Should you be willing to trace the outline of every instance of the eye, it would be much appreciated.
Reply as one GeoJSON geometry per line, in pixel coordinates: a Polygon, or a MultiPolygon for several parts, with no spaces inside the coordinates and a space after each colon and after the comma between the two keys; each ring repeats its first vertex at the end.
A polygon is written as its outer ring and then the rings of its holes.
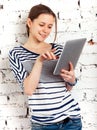
{"type": "Polygon", "coordinates": [[[53,28],[51,27],[53,26],[48,26],[49,29],[53,28]]]}
{"type": "Polygon", "coordinates": [[[43,27],[45,25],[43,24],[39,24],[39,26],[43,27]]]}

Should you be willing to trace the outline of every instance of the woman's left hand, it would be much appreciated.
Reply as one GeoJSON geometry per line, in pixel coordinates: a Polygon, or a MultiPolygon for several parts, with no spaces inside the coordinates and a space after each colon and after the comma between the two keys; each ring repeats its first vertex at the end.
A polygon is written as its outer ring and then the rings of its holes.
{"type": "MultiPolygon", "coordinates": [[[[70,61],[69,63],[69,71],[64,69],[62,69],[60,75],[64,80],[65,81],[73,84],[74,83],[76,78],[75,79],[75,75],[73,65],[70,61]]],[[[71,85],[70,88],[72,88],[71,85]]]]}

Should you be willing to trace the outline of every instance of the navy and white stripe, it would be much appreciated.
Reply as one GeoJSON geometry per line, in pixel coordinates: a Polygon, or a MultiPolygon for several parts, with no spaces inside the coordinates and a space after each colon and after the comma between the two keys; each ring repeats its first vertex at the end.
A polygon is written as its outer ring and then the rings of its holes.
{"type": "MultiPolygon", "coordinates": [[[[66,90],[65,84],[63,80],[54,80],[54,75],[52,81],[52,75],[50,80],[50,77],[48,82],[48,77],[46,80],[45,79],[46,75],[45,76],[40,78],[43,80],[40,80],[39,84],[33,95],[28,97],[28,102],[30,110],[31,116],[31,121],[42,124],[49,124],[61,121],[67,117],[76,118],[80,118],[80,109],[77,102],[72,97],[71,93],[66,90]],[[45,81],[44,83],[44,79],[45,81]]],[[[33,65],[32,60],[34,63],[35,59],[40,55],[28,50],[21,46],[18,47],[15,47],[11,52],[10,50],[9,57],[10,63],[13,73],[14,71],[15,76],[19,83],[23,85],[23,81],[28,74],[29,76],[29,72],[31,71],[33,65]]],[[[52,48],[56,48],[56,50],[55,54],[59,56],[61,54],[63,47],[59,45],[55,44],[52,44],[52,48]]],[[[44,74],[44,73],[45,72],[41,73],[44,74]]]]}

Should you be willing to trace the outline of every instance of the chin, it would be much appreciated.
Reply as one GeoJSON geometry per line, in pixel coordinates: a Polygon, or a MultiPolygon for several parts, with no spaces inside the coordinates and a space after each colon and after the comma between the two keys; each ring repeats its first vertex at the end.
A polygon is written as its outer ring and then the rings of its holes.
{"type": "Polygon", "coordinates": [[[44,40],[37,40],[37,42],[44,42],[44,40]]]}
{"type": "Polygon", "coordinates": [[[38,42],[43,42],[47,39],[45,38],[40,38],[42,39],[37,39],[38,42]]]}

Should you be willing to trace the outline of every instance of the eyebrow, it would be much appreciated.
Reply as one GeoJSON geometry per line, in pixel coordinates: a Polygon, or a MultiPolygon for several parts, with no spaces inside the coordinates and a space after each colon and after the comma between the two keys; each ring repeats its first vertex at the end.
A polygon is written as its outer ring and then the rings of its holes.
{"type": "MultiPolygon", "coordinates": [[[[45,22],[41,22],[39,23],[45,24],[45,22]]],[[[54,25],[52,24],[48,24],[52,26],[54,25]]]]}

